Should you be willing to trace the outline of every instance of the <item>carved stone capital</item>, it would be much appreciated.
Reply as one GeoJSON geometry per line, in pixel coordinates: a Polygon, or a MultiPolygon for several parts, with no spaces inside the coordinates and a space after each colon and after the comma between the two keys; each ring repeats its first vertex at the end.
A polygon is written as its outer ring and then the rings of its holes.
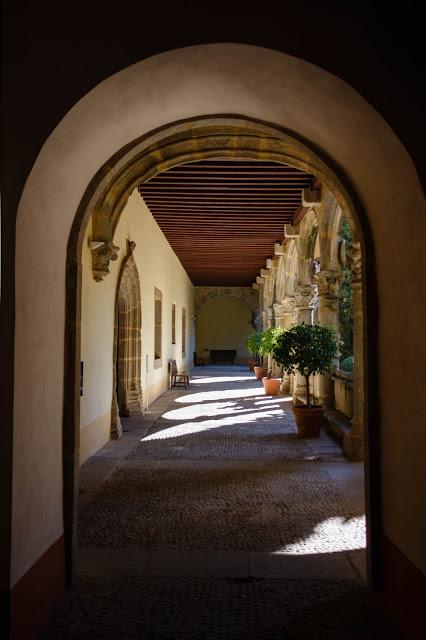
{"type": "Polygon", "coordinates": [[[331,300],[339,298],[340,287],[343,279],[343,273],[339,270],[320,270],[315,277],[315,281],[318,286],[318,293],[319,297],[324,297],[331,300]]]}
{"type": "Polygon", "coordinates": [[[294,313],[296,305],[296,301],[294,296],[287,296],[282,299],[281,304],[283,308],[283,313],[286,314],[290,314],[294,313]]]}
{"type": "Polygon", "coordinates": [[[351,246],[346,246],[346,252],[347,262],[352,272],[352,283],[360,283],[362,279],[362,261],[360,241],[355,241],[357,242],[353,242],[351,246]]]}
{"type": "Polygon", "coordinates": [[[298,309],[312,309],[315,307],[317,299],[317,287],[314,285],[300,285],[296,288],[295,295],[295,307],[298,309]]]}
{"type": "Polygon", "coordinates": [[[273,311],[275,319],[276,320],[281,319],[285,313],[283,304],[278,303],[274,303],[273,306],[273,311]]]}
{"type": "Polygon", "coordinates": [[[118,259],[118,255],[119,247],[115,246],[112,241],[94,241],[94,240],[89,243],[92,253],[92,270],[95,281],[100,282],[110,273],[109,268],[109,263],[118,259]]]}

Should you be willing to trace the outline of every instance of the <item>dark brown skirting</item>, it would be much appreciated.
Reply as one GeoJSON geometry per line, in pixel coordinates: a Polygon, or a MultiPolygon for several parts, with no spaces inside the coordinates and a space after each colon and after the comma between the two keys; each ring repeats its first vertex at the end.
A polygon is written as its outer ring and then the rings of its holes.
{"type": "Polygon", "coordinates": [[[39,559],[18,582],[11,591],[10,604],[10,625],[11,629],[10,636],[11,640],[31,640],[43,624],[47,620],[52,609],[64,594],[65,588],[65,566],[64,539],[62,535],[39,559]]]}
{"type": "Polygon", "coordinates": [[[383,600],[389,616],[396,620],[404,631],[411,637],[416,640],[424,639],[426,634],[426,577],[403,553],[388,537],[383,536],[383,565],[384,581],[383,600]]]}

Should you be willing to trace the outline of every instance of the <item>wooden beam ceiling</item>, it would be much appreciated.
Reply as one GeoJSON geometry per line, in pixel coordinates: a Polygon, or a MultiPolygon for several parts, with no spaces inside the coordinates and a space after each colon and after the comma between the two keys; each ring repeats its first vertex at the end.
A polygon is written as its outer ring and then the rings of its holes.
{"type": "Polygon", "coordinates": [[[283,241],[283,224],[292,223],[293,217],[300,207],[302,189],[312,185],[314,177],[287,165],[270,162],[217,160],[209,160],[181,165],[156,176],[149,181],[139,186],[139,191],[150,211],[186,270],[194,285],[247,286],[254,282],[266,260],[273,252],[274,243],[283,241]]]}

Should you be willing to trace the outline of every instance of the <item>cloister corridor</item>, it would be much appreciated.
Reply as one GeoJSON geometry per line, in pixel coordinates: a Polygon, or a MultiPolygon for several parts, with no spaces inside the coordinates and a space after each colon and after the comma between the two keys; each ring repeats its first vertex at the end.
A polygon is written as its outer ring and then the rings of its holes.
{"type": "Polygon", "coordinates": [[[262,385],[244,365],[193,367],[189,388],[172,388],[159,397],[145,415],[123,419],[123,438],[109,443],[81,466],[78,568],[78,580],[40,635],[38,640],[106,638],[140,639],[199,638],[217,639],[268,638],[389,639],[402,637],[369,598],[365,577],[365,542],[363,464],[346,460],[340,449],[324,432],[316,441],[298,438],[288,396],[265,396],[262,385]]]}

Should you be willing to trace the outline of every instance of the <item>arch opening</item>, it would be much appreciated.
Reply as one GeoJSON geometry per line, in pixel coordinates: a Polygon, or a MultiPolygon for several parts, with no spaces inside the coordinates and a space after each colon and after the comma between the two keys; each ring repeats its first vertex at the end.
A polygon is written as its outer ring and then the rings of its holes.
{"type": "MultiPolygon", "coordinates": [[[[372,255],[365,250],[365,238],[369,236],[362,210],[350,186],[331,161],[298,137],[274,125],[239,116],[218,116],[193,119],[171,124],[132,143],[108,161],[91,182],[80,204],[73,226],[68,246],[67,293],[68,318],[72,318],[67,327],[66,379],[77,381],[75,365],[79,360],[79,319],[81,299],[81,277],[78,267],[80,263],[83,238],[88,220],[92,218],[92,237],[96,247],[92,247],[92,267],[94,279],[100,282],[109,274],[109,261],[116,258],[114,236],[121,214],[131,194],[139,184],[168,169],[185,163],[214,158],[250,159],[285,163],[313,174],[328,188],[352,222],[363,253],[363,273],[372,255]]],[[[71,577],[74,558],[73,542],[75,534],[74,501],[78,483],[73,458],[68,452],[74,450],[79,428],[78,409],[75,401],[77,388],[75,383],[66,394],[64,405],[64,438],[67,454],[64,460],[64,484],[67,489],[65,500],[65,515],[69,574],[71,577]]],[[[312,260],[318,231],[313,223],[306,253],[307,257],[299,269],[305,271],[312,260]]],[[[122,402],[123,412],[128,410],[125,391],[118,388],[120,374],[114,384],[113,403],[113,416],[120,412],[114,409],[115,386],[118,391],[118,408],[122,402]]],[[[290,241],[291,250],[288,254],[286,272],[290,271],[302,258],[295,249],[294,242],[290,241]]],[[[140,390],[133,388],[132,402],[140,407],[140,390]]],[[[294,272],[288,284],[288,297],[294,297],[294,272]]],[[[275,290],[275,281],[271,279],[268,294],[272,305],[275,290]]],[[[118,335],[120,335],[120,308],[126,309],[118,294],[118,335]]],[[[363,421],[368,424],[368,404],[364,403],[363,421]]],[[[117,371],[126,358],[117,353],[117,371]]],[[[131,377],[134,387],[139,385],[133,370],[131,377]]],[[[198,310],[209,296],[199,299],[198,310]]],[[[115,428],[117,434],[119,429],[117,416],[115,428]]],[[[123,321],[126,326],[125,314],[123,310],[123,321]]],[[[123,365],[122,378],[126,376],[123,365]]],[[[368,351],[364,348],[362,358],[368,351]]]]}

